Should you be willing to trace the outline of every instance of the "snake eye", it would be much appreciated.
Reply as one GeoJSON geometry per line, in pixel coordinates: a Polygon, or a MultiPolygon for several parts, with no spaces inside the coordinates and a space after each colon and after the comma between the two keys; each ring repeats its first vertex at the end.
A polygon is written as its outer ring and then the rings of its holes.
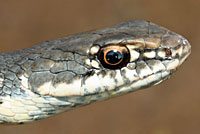
{"type": "Polygon", "coordinates": [[[98,58],[101,63],[103,66],[104,67],[110,69],[119,69],[127,65],[130,60],[130,56],[129,51],[126,47],[127,46],[119,45],[113,45],[109,44],[111,45],[107,45],[101,48],[98,54],[98,58]]]}

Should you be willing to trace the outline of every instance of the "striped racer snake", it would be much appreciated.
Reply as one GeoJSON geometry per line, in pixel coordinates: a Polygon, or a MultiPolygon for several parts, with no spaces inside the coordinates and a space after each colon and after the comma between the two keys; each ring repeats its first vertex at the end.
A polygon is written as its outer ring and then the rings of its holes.
{"type": "Polygon", "coordinates": [[[191,47],[188,41],[180,35],[166,29],[150,22],[144,21],[128,21],[112,27],[100,30],[82,33],[71,36],[44,42],[34,47],[7,53],[0,54],[0,123],[19,124],[36,121],[50,116],[59,113],[98,101],[103,100],[155,85],[165,80],[170,77],[185,60],[189,55],[191,51],[191,47]]]}

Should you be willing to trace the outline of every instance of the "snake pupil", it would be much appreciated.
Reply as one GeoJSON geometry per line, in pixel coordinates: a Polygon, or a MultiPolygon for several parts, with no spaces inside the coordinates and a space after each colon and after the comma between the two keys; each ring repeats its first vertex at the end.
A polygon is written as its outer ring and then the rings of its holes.
{"type": "Polygon", "coordinates": [[[120,62],[123,57],[121,53],[120,52],[115,50],[113,50],[109,51],[106,55],[106,59],[109,63],[113,64],[117,64],[116,63],[120,62]]]}

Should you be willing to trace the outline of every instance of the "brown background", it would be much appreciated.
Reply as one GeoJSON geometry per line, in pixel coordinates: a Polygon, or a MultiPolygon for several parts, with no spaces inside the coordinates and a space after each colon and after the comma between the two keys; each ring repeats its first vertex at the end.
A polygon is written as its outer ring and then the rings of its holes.
{"type": "Polygon", "coordinates": [[[145,19],[166,27],[186,37],[192,45],[192,54],[186,62],[171,79],[158,86],[143,90],[106,101],[97,103],[68,112],[43,120],[30,124],[15,126],[0,126],[0,134],[91,134],[200,134],[200,83],[199,79],[200,71],[200,59],[199,54],[200,44],[200,1],[196,0],[105,0],[24,0],[0,0],[0,51],[3,52],[29,47],[44,41],[57,38],[84,31],[108,27],[123,21],[137,19],[145,19]]]}

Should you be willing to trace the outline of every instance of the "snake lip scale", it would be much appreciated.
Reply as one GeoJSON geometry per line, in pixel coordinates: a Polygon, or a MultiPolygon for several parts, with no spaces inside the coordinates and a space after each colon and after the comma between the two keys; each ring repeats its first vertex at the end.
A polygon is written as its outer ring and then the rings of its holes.
{"type": "Polygon", "coordinates": [[[95,102],[111,98],[156,85],[169,78],[189,56],[191,52],[191,47],[188,41],[180,35],[170,31],[167,29],[147,21],[128,21],[115,26],[99,30],[77,34],[67,37],[44,42],[34,47],[7,53],[0,54],[0,123],[19,124],[36,121],[59,113],[95,102]]]}

